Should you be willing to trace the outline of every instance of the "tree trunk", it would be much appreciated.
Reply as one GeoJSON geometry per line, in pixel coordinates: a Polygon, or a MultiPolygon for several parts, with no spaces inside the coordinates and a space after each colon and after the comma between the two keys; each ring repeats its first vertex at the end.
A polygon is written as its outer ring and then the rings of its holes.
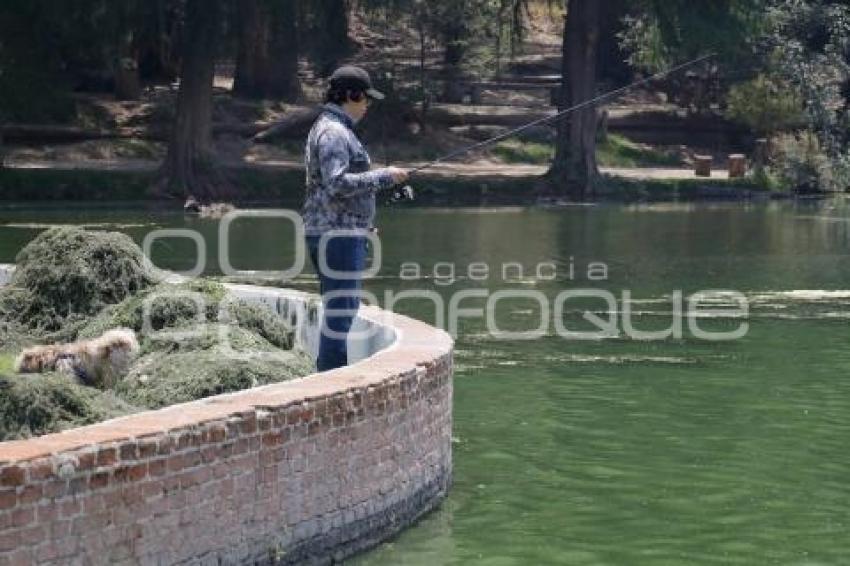
{"type": "Polygon", "coordinates": [[[237,4],[237,17],[238,41],[237,56],[233,87],[233,93],[237,96],[248,98],[262,98],[266,96],[268,90],[270,65],[269,56],[269,11],[264,0],[240,0],[237,4]]]}
{"type": "Polygon", "coordinates": [[[167,154],[160,172],[160,180],[155,189],[157,196],[185,197],[192,195],[201,201],[221,197],[222,185],[218,171],[214,168],[211,148],[212,96],[215,55],[220,19],[221,0],[188,0],[186,6],[186,20],[176,117],[167,154]]]}
{"type": "Polygon", "coordinates": [[[348,0],[315,0],[319,6],[319,35],[322,39],[319,45],[319,71],[322,76],[328,76],[337,68],[340,59],[350,53],[351,43],[348,36],[349,23],[348,0]]]}
{"type": "Polygon", "coordinates": [[[630,82],[632,75],[632,70],[628,63],[628,54],[621,48],[619,35],[623,28],[623,16],[628,13],[630,0],[606,0],[600,5],[599,27],[600,25],[598,51],[599,81],[607,81],[616,85],[624,85],[630,82]]]}
{"type": "Polygon", "coordinates": [[[443,31],[443,39],[445,43],[444,58],[444,70],[443,74],[444,82],[441,98],[444,102],[461,103],[466,95],[462,82],[463,76],[461,65],[466,49],[466,43],[468,32],[462,20],[448,24],[443,31]]]}
{"type": "Polygon", "coordinates": [[[297,24],[298,18],[297,0],[276,0],[272,11],[270,41],[271,65],[268,88],[268,95],[289,102],[295,102],[300,98],[302,93],[301,85],[298,75],[298,61],[299,49],[297,24]]]}
{"type": "Polygon", "coordinates": [[[119,54],[114,62],[115,94],[117,100],[136,100],[140,98],[141,94],[141,84],[139,74],[139,68],[134,47],[134,37],[132,32],[127,32],[119,41],[119,54]]]}
{"type": "Polygon", "coordinates": [[[464,25],[460,22],[447,27],[445,31],[444,38],[445,43],[444,60],[445,65],[450,66],[458,66],[462,62],[465,51],[465,44],[467,31],[464,25]]]}
{"type": "MultiPolygon", "coordinates": [[[[563,85],[560,99],[559,112],[594,97],[596,88],[597,51],[599,31],[599,7],[596,0],[569,0],[565,24],[562,54],[562,67],[563,85]]],[[[596,107],[588,107],[572,113],[557,122],[556,154],[548,175],[559,190],[574,198],[584,199],[591,193],[594,179],[598,172],[595,154],[596,146],[597,111],[596,107]]]]}

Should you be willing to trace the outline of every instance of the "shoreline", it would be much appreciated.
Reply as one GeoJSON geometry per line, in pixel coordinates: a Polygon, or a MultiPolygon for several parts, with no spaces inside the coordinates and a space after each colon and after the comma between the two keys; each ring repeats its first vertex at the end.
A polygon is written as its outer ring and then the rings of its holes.
{"type": "MultiPolygon", "coordinates": [[[[147,193],[157,173],[158,162],[93,162],[71,163],[38,162],[9,164],[0,170],[0,202],[99,201],[138,201],[169,207],[183,204],[175,200],[153,198],[147,193]]],[[[416,192],[416,203],[426,205],[539,205],[575,202],[563,196],[541,188],[546,166],[522,164],[510,165],[494,163],[451,163],[440,165],[431,170],[417,174],[410,182],[416,192]]],[[[656,202],[679,201],[747,201],[797,198],[803,196],[790,192],[770,191],[760,187],[749,177],[731,180],[721,171],[712,171],[713,177],[696,177],[688,170],[668,168],[624,169],[604,168],[598,180],[597,193],[584,202],[656,202]]],[[[303,186],[303,165],[294,161],[226,163],[223,167],[233,183],[239,186],[240,196],[232,200],[238,204],[276,204],[301,202],[303,186]]],[[[416,167],[417,163],[398,163],[402,167],[416,167]]],[[[831,192],[815,195],[829,198],[831,192]]]]}

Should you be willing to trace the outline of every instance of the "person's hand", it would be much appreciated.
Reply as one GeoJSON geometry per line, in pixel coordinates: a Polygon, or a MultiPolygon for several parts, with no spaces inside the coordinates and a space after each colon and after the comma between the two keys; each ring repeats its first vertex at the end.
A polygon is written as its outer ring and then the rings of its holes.
{"type": "Polygon", "coordinates": [[[408,178],[408,171],[397,167],[388,167],[387,170],[393,178],[395,184],[400,184],[405,182],[408,178]]]}

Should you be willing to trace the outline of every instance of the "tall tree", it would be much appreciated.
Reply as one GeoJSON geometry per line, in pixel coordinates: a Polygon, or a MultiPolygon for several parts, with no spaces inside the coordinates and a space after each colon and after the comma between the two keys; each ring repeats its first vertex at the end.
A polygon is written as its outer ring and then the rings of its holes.
{"type": "Polygon", "coordinates": [[[261,98],[272,97],[290,101],[296,101],[301,96],[301,87],[298,75],[298,62],[299,48],[297,24],[298,17],[297,0],[243,0],[238,3],[237,25],[238,33],[237,59],[233,90],[236,95],[249,98],[261,98]]]}
{"type": "Polygon", "coordinates": [[[212,99],[215,56],[219,35],[222,9],[221,0],[187,0],[184,39],[176,117],[166,157],[160,171],[160,179],[154,189],[161,196],[185,197],[191,195],[202,201],[221,197],[223,193],[222,178],[214,165],[211,145],[212,99]]]}
{"type": "Polygon", "coordinates": [[[112,58],[113,74],[115,86],[114,91],[116,98],[120,100],[137,100],[141,94],[141,86],[138,61],[137,35],[140,24],[139,6],[137,0],[129,0],[124,2],[118,2],[112,8],[114,12],[113,20],[114,38],[114,54],[112,58]]]}
{"type": "MultiPolygon", "coordinates": [[[[568,0],[563,40],[562,87],[558,108],[563,109],[592,98],[596,93],[599,46],[608,42],[617,31],[610,23],[624,17],[630,17],[629,23],[619,35],[624,48],[631,54],[631,63],[635,66],[656,71],[711,50],[718,54],[717,60],[740,66],[746,59],[747,39],[758,26],[765,0],[718,0],[710,2],[694,2],[690,0],[631,0],[627,3],[605,4],[608,11],[618,4],[626,12],[617,17],[613,13],[603,14],[601,4],[594,0],[568,0]]],[[[590,194],[597,171],[595,158],[596,140],[596,109],[586,108],[572,114],[562,121],[558,129],[555,157],[548,173],[549,180],[561,191],[575,198],[584,198],[590,194]]]]}
{"type": "Polygon", "coordinates": [[[263,98],[266,94],[266,87],[269,76],[269,36],[270,28],[268,4],[265,0],[241,0],[236,2],[237,12],[236,16],[237,20],[238,44],[233,89],[235,95],[250,98],[263,98]]]}
{"type": "Polygon", "coordinates": [[[349,37],[349,0],[314,0],[309,3],[314,15],[313,38],[313,50],[319,74],[323,76],[329,76],[338,65],[342,58],[351,53],[352,43],[349,37]]]}
{"type": "Polygon", "coordinates": [[[300,49],[299,40],[299,32],[297,28],[298,14],[298,2],[294,0],[275,0],[271,11],[270,68],[270,75],[268,87],[268,94],[273,97],[282,99],[289,102],[293,102],[299,99],[302,93],[301,83],[298,74],[298,65],[300,49]]]}
{"type": "MultiPolygon", "coordinates": [[[[569,0],[565,17],[562,51],[562,86],[557,106],[559,111],[593,98],[596,90],[597,58],[600,24],[600,12],[597,0],[569,0]]],[[[549,178],[562,192],[579,199],[584,199],[591,192],[593,178],[597,175],[596,148],[597,109],[591,106],[577,111],[558,121],[555,157],[548,173],[549,178]]]]}

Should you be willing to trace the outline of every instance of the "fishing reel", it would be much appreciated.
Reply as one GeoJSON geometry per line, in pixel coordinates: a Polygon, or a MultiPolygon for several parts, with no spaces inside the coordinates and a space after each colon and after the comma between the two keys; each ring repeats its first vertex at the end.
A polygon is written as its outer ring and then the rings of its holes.
{"type": "Polygon", "coordinates": [[[396,203],[415,200],[415,196],[413,188],[409,185],[405,185],[405,186],[397,188],[393,190],[390,199],[390,203],[396,203]]]}

